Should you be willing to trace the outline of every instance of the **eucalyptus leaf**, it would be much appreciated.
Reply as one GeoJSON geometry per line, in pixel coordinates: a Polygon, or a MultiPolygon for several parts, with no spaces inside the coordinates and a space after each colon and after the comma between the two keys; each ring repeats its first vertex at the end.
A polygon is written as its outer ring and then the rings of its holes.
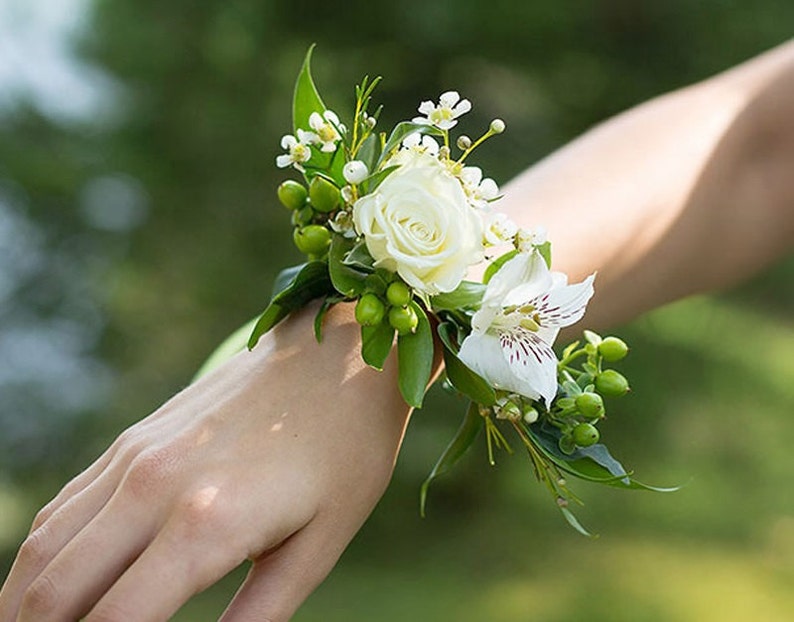
{"type": "Polygon", "coordinates": [[[258,318],[254,318],[244,325],[236,330],[223,341],[210,355],[191,379],[191,383],[195,383],[200,378],[209,373],[220,366],[239,352],[245,349],[250,334],[258,318]]]}
{"type": "Polygon", "coordinates": [[[486,284],[463,280],[456,289],[448,293],[442,293],[432,297],[431,302],[434,311],[470,309],[476,309],[481,305],[486,286],[486,284]]]}
{"type": "Polygon", "coordinates": [[[315,261],[305,264],[301,269],[292,279],[286,287],[273,297],[270,303],[256,323],[248,341],[248,348],[252,349],[263,334],[267,332],[294,310],[299,309],[312,300],[335,292],[328,273],[328,265],[324,262],[315,261]]]}
{"type": "Polygon", "coordinates": [[[432,371],[434,352],[434,344],[430,324],[424,310],[413,300],[410,304],[418,318],[418,324],[415,332],[398,336],[398,349],[399,386],[401,393],[407,404],[417,408],[421,407],[425,393],[432,371]]]}
{"type": "Polygon", "coordinates": [[[344,259],[354,246],[354,241],[337,234],[333,234],[331,242],[328,259],[329,272],[331,281],[335,289],[342,295],[348,298],[354,298],[364,293],[366,274],[345,263],[344,259]]]}
{"type": "Polygon", "coordinates": [[[584,536],[592,538],[596,538],[597,536],[592,534],[586,530],[575,516],[571,510],[563,506],[558,506],[567,522],[577,531],[584,536]]]}
{"type": "Polygon", "coordinates": [[[361,241],[357,242],[343,260],[343,263],[360,271],[369,272],[374,272],[374,260],[367,249],[365,241],[362,239],[361,241]]]}
{"type": "Polygon", "coordinates": [[[483,418],[479,413],[478,405],[472,401],[459,429],[438,460],[427,478],[422,485],[420,491],[420,515],[424,518],[428,490],[431,483],[436,479],[450,470],[466,452],[476,438],[483,426],[483,418]]]}
{"type": "Polygon", "coordinates": [[[395,330],[389,325],[387,321],[384,321],[375,326],[362,326],[361,332],[362,338],[362,347],[361,352],[363,360],[369,365],[375,369],[382,370],[386,359],[390,353],[394,340],[395,330]]]}

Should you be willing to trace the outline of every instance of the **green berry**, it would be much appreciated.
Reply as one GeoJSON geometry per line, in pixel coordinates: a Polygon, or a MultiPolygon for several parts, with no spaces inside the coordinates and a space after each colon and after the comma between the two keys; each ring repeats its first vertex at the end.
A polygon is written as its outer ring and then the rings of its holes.
{"type": "Polygon", "coordinates": [[[617,362],[624,358],[628,353],[629,349],[626,343],[622,340],[614,336],[610,336],[603,339],[603,340],[598,346],[598,351],[606,362],[617,362]]]}
{"type": "Polygon", "coordinates": [[[629,390],[629,385],[627,379],[615,370],[609,369],[599,374],[595,380],[595,388],[602,396],[617,397],[626,394],[629,390]]]}
{"type": "Polygon", "coordinates": [[[307,205],[299,209],[293,211],[291,219],[293,225],[300,227],[308,225],[311,223],[314,217],[314,210],[309,206],[307,205]]]}
{"type": "Polygon", "coordinates": [[[386,307],[382,301],[373,293],[365,293],[358,301],[355,308],[355,317],[357,322],[363,326],[375,326],[381,323],[384,319],[386,307]]]}
{"type": "Polygon", "coordinates": [[[406,284],[400,281],[390,283],[386,291],[386,296],[389,303],[390,304],[395,307],[404,307],[408,305],[411,300],[412,294],[411,289],[406,284]]]}
{"type": "Polygon", "coordinates": [[[572,429],[572,439],[579,447],[588,447],[593,445],[599,441],[600,435],[597,428],[593,425],[589,423],[580,423],[572,429]]]}
{"type": "Polygon", "coordinates": [[[590,392],[586,392],[579,395],[575,398],[575,403],[578,411],[584,416],[588,418],[601,418],[604,414],[605,410],[602,397],[599,394],[590,392]]]}
{"type": "Polygon", "coordinates": [[[309,195],[310,201],[315,210],[326,213],[335,210],[340,202],[341,197],[339,188],[334,184],[325,178],[320,176],[315,176],[310,183],[309,188],[309,195]]]}
{"type": "Polygon", "coordinates": [[[308,194],[306,188],[301,184],[293,180],[286,180],[277,188],[277,195],[281,203],[290,210],[297,210],[301,208],[305,205],[308,194]]]}
{"type": "Polygon", "coordinates": [[[411,306],[406,307],[391,307],[389,311],[389,324],[397,331],[399,335],[404,335],[415,332],[418,325],[418,317],[415,311],[411,306]]]}
{"type": "Polygon", "coordinates": [[[302,228],[295,228],[293,235],[293,239],[296,246],[303,254],[319,256],[326,252],[330,244],[331,238],[331,233],[327,228],[321,225],[309,225],[302,228]]]}

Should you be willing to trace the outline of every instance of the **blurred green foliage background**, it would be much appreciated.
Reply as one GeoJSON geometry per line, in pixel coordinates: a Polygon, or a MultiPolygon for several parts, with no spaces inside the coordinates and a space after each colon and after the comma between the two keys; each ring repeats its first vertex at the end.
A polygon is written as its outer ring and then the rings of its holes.
{"type": "MultiPolygon", "coordinates": [[[[794,6],[789,0],[721,0],[479,1],[311,2],[304,0],[89,0],[72,4],[82,12],[72,46],[97,97],[79,113],[59,114],[26,91],[0,94],[0,567],[4,575],[36,509],[125,428],[182,387],[215,343],[262,308],[276,271],[299,258],[290,243],[288,216],[275,202],[274,189],[283,176],[273,167],[280,137],[289,130],[291,86],[307,46],[318,42],[313,69],[325,101],[341,112],[353,101],[353,86],[364,74],[385,76],[375,98],[384,104],[383,127],[412,116],[417,103],[454,87],[476,104],[466,123],[483,128],[494,116],[504,118],[510,131],[478,152],[478,163],[503,182],[596,122],[646,99],[705,77],[781,43],[793,34],[794,6]]],[[[458,407],[438,392],[414,418],[391,489],[332,575],[296,616],[298,621],[379,620],[686,622],[783,621],[794,611],[794,507],[792,454],[794,395],[794,264],[789,260],[732,293],[680,302],[619,330],[634,345],[629,367],[634,393],[615,407],[604,431],[615,451],[649,483],[687,485],[671,496],[576,487],[586,503],[579,517],[603,537],[591,542],[570,530],[532,476],[523,456],[502,459],[492,474],[480,446],[431,493],[429,518],[418,519],[418,486],[457,425],[458,407]]],[[[241,576],[240,571],[188,604],[177,620],[209,620],[223,609],[241,576]]],[[[30,2],[4,0],[0,20],[24,19],[30,2]]],[[[16,55],[17,66],[35,74],[37,58],[16,55]]],[[[62,104],[74,103],[67,88],[62,104]]]]}

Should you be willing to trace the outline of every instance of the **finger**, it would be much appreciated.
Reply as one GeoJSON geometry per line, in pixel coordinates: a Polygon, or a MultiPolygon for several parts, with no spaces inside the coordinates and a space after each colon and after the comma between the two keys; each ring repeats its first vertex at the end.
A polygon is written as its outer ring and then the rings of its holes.
{"type": "Polygon", "coordinates": [[[114,444],[100,456],[96,461],[66,484],[53,499],[44,506],[37,514],[32,523],[29,534],[35,531],[66,503],[92,485],[95,480],[106,471],[116,452],[116,448],[114,444]]]}
{"type": "MultiPolygon", "coordinates": [[[[84,620],[165,620],[175,613],[189,598],[218,580],[249,557],[251,549],[249,540],[250,529],[246,529],[245,519],[224,494],[215,487],[207,486],[186,497],[154,540],[95,606],[84,620]]],[[[272,546],[280,542],[290,534],[289,527],[262,515],[261,520],[268,530],[263,539],[272,546]]],[[[284,513],[274,508],[270,515],[277,517],[284,513]]]]}
{"type": "Polygon", "coordinates": [[[17,622],[43,622],[79,619],[102,595],[134,560],[152,539],[157,530],[155,506],[132,499],[130,495],[117,491],[93,519],[68,542],[30,583],[21,598],[17,622]]]}
{"type": "Polygon", "coordinates": [[[339,538],[329,537],[326,528],[317,520],[292,536],[278,549],[255,561],[244,583],[221,618],[221,622],[287,622],[298,608],[331,571],[350,538],[339,538]]]}
{"type": "Polygon", "coordinates": [[[10,572],[0,593],[0,620],[14,619],[25,591],[33,581],[53,559],[97,514],[105,505],[115,489],[115,481],[109,477],[100,477],[66,502],[34,531],[30,533],[21,546],[10,572]]]}

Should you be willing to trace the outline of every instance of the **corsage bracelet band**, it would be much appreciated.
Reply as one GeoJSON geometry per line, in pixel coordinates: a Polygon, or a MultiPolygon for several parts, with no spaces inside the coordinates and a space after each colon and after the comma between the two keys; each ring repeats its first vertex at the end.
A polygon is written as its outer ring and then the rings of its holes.
{"type": "Polygon", "coordinates": [[[276,192],[281,203],[292,211],[294,245],[308,257],[306,263],[282,271],[276,279],[273,298],[260,317],[228,339],[203,366],[200,376],[246,344],[253,349],[260,337],[293,311],[316,299],[322,301],[313,327],[320,342],[325,314],[337,302],[355,302],[355,319],[361,326],[363,361],[379,370],[394,347],[397,351],[400,392],[409,406],[420,408],[433,370],[434,329],[444,352],[443,385],[470,400],[462,424],[421,488],[420,511],[424,514],[429,484],[452,467],[484,428],[488,459],[493,465],[495,447],[512,451],[506,433],[512,431],[527,451],[538,480],[547,487],[567,521],[578,531],[589,535],[570,510],[571,501],[579,501],[565,483],[568,476],[628,489],[667,490],[636,482],[600,441],[598,424],[605,416],[605,398],[621,397],[630,390],[625,376],[607,366],[624,358],[629,350],[621,339],[584,331],[584,339],[566,346],[558,359],[552,347],[560,329],[580,321],[593,292],[594,275],[570,285],[565,274],[551,270],[551,245],[542,229],[522,230],[494,207],[500,197],[497,184],[468,162],[472,152],[485,140],[504,131],[506,124],[497,118],[476,141],[462,134],[454,140],[450,132],[472,105],[452,90],[441,95],[438,104],[427,100],[417,108],[421,116],[397,124],[389,133],[376,131],[380,108],[370,112],[371,96],[379,80],[365,78],[357,88],[353,119],[347,124],[325,106],[312,79],[310,47],[295,85],[293,108],[293,134],[283,136],[276,166],[297,170],[305,183],[285,180],[276,192]],[[471,266],[486,262],[482,283],[464,279],[471,266]]]}

